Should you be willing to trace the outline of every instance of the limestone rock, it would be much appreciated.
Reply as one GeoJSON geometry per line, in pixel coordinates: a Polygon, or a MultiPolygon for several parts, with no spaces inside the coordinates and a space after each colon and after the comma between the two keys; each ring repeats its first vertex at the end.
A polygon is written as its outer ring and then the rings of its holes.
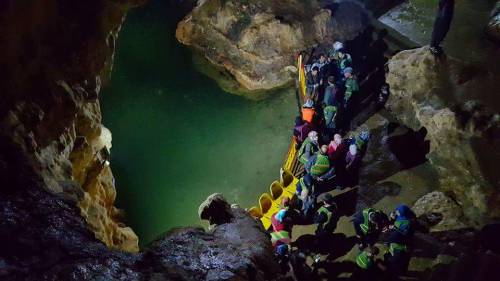
{"type": "Polygon", "coordinates": [[[209,221],[210,225],[218,225],[228,223],[232,218],[231,206],[227,202],[221,193],[216,193],[211,195],[199,206],[198,213],[200,219],[209,221]]]}
{"type": "Polygon", "coordinates": [[[234,208],[229,210],[234,219],[227,223],[217,226],[208,233],[199,228],[192,228],[172,230],[162,238],[154,242],[145,251],[145,257],[152,262],[152,267],[162,274],[158,274],[159,280],[168,279],[168,274],[173,263],[179,266],[177,271],[183,280],[275,280],[278,268],[273,258],[272,249],[269,237],[259,223],[253,219],[240,208],[234,208]]]}
{"type": "Polygon", "coordinates": [[[423,196],[416,201],[412,209],[418,217],[437,214],[441,216],[441,220],[436,225],[432,226],[431,231],[440,231],[460,229],[466,227],[466,225],[463,221],[463,214],[460,206],[442,192],[438,191],[434,191],[423,196]]]}
{"type": "MultiPolygon", "coordinates": [[[[119,221],[118,210],[113,206],[116,195],[111,169],[104,165],[108,159],[111,139],[109,131],[102,126],[98,97],[101,85],[111,71],[117,35],[128,9],[144,1],[139,0],[101,1],[95,0],[84,3],[62,3],[50,0],[41,5],[29,0],[26,4],[12,3],[3,6],[0,12],[0,23],[2,27],[2,41],[7,43],[0,46],[0,60],[2,65],[0,89],[4,98],[0,107],[0,143],[17,153],[6,157],[10,159],[0,173],[4,174],[5,169],[9,170],[30,171],[31,179],[38,187],[63,198],[81,207],[82,214],[97,237],[111,247],[128,251],[138,251],[137,236],[119,221]]],[[[19,184],[20,178],[11,174],[8,178],[0,177],[2,189],[22,189],[27,187],[19,184]]]]}
{"type": "Polygon", "coordinates": [[[485,32],[488,38],[500,43],[500,1],[498,1],[495,6],[495,7],[492,11],[490,19],[486,27],[485,32]]]}
{"type": "Polygon", "coordinates": [[[500,215],[500,209],[498,204],[500,196],[491,181],[487,180],[477,159],[481,156],[479,151],[471,146],[471,139],[476,138],[487,139],[490,131],[496,131],[499,125],[494,113],[489,113],[484,109],[476,109],[468,103],[455,98],[470,89],[466,87],[476,78],[471,70],[471,66],[466,65],[452,58],[447,57],[437,60],[430,53],[427,46],[419,49],[403,51],[397,54],[389,61],[389,71],[387,75],[387,81],[391,87],[391,95],[387,103],[387,107],[400,122],[414,130],[419,130],[423,127],[427,132],[426,138],[430,143],[430,151],[428,158],[439,174],[441,190],[449,192],[462,207],[466,217],[477,226],[500,215]]]}
{"type": "Polygon", "coordinates": [[[319,43],[331,42],[335,39],[340,40],[347,40],[352,39],[364,29],[367,23],[367,14],[359,5],[353,2],[340,3],[333,16],[331,10],[321,8],[318,1],[306,1],[290,0],[277,2],[260,0],[256,1],[231,1],[208,0],[199,2],[196,8],[179,23],[176,32],[176,37],[180,42],[193,48],[199,52],[221,71],[212,71],[214,77],[224,89],[230,92],[254,96],[261,92],[289,85],[293,82],[292,73],[288,69],[295,64],[295,55],[299,52],[319,43]]]}

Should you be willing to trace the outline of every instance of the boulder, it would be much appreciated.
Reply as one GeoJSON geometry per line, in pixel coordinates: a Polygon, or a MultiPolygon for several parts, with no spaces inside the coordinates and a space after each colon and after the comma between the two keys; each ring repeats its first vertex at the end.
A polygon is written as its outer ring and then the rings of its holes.
{"type": "Polygon", "coordinates": [[[417,200],[413,206],[412,209],[418,217],[425,217],[425,220],[432,221],[430,231],[442,231],[459,229],[467,227],[463,220],[463,215],[461,207],[457,203],[440,191],[434,191],[427,194],[417,200]],[[433,217],[439,217],[439,220],[433,221],[433,217]]]}
{"type": "Polygon", "coordinates": [[[198,213],[200,219],[209,221],[210,225],[218,225],[230,222],[233,217],[231,207],[227,202],[221,193],[216,193],[211,195],[199,206],[198,213]]]}
{"type": "Polygon", "coordinates": [[[363,31],[368,23],[368,16],[363,8],[355,2],[341,2],[336,9],[322,9],[318,1],[300,1],[296,0],[278,1],[233,1],[203,0],[177,25],[176,36],[180,42],[193,48],[219,70],[215,71],[204,70],[204,72],[215,78],[226,91],[253,97],[263,92],[289,85],[293,82],[295,70],[295,57],[299,52],[319,43],[330,43],[336,40],[351,40],[363,31]]]}
{"type": "Polygon", "coordinates": [[[461,100],[459,96],[466,96],[472,89],[468,86],[478,78],[474,66],[467,65],[455,59],[448,57],[437,59],[430,53],[428,47],[422,47],[417,49],[404,51],[395,55],[388,63],[387,83],[391,85],[391,95],[386,105],[389,111],[403,124],[416,131],[423,129],[427,130],[426,138],[430,143],[430,152],[427,157],[439,175],[440,189],[452,195],[462,208],[465,216],[473,225],[479,226],[489,220],[500,216],[500,195],[496,189],[493,181],[485,176],[485,170],[477,160],[485,154],[471,145],[474,138],[489,140],[491,147],[495,147],[495,141],[491,137],[493,132],[498,131],[499,124],[497,115],[492,113],[483,106],[478,106],[476,102],[461,100]]]}

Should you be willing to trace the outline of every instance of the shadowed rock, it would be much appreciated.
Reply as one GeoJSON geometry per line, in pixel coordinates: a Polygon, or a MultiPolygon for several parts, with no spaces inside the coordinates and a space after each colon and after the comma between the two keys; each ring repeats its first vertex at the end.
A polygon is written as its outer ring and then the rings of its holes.
{"type": "Polygon", "coordinates": [[[209,0],[198,2],[198,6],[177,25],[176,36],[180,42],[201,52],[202,56],[220,69],[220,71],[211,71],[209,75],[216,79],[226,91],[254,97],[260,92],[291,85],[296,69],[295,54],[319,43],[331,43],[335,40],[349,40],[354,38],[364,30],[369,21],[368,13],[356,2],[340,2],[335,9],[323,9],[318,1],[300,1],[296,0],[278,1],[228,1],[209,0]]]}
{"type": "Polygon", "coordinates": [[[210,225],[218,225],[222,224],[227,223],[233,218],[231,207],[227,202],[221,193],[216,193],[211,195],[199,206],[198,213],[200,219],[209,221],[210,225]]]}
{"type": "Polygon", "coordinates": [[[485,32],[488,38],[499,43],[500,43],[500,2],[499,0],[496,4],[494,9],[492,10],[490,19],[485,29],[485,32]]]}

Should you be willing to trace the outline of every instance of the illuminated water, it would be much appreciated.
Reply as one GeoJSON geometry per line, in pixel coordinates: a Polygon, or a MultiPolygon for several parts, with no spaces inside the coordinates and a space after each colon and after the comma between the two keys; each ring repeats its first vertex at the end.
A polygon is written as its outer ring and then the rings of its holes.
{"type": "Polygon", "coordinates": [[[120,34],[112,79],[102,93],[103,122],[113,132],[112,164],[118,192],[117,202],[119,207],[125,209],[127,222],[139,236],[143,245],[161,233],[173,227],[201,224],[197,214],[198,206],[207,196],[215,192],[222,192],[229,201],[248,207],[256,203],[258,197],[279,174],[279,168],[287,150],[294,117],[297,111],[293,92],[285,91],[266,100],[255,102],[223,92],[213,81],[194,70],[190,51],[178,43],[174,38],[175,27],[180,15],[174,13],[171,8],[160,0],[131,11],[120,34]]]}

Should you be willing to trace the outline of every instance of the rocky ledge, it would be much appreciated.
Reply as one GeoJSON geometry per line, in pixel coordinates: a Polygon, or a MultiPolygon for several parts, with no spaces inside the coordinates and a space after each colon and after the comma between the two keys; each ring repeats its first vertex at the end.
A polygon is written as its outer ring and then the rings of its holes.
{"type": "Polygon", "coordinates": [[[180,42],[193,48],[220,70],[209,72],[226,91],[253,97],[261,92],[289,85],[293,82],[292,74],[296,71],[294,58],[297,53],[320,43],[330,43],[336,40],[351,40],[361,33],[369,22],[368,14],[360,4],[348,1],[322,6],[322,1],[300,1],[296,0],[278,1],[259,0],[255,1],[235,1],[208,0],[199,2],[193,11],[178,24],[176,36],[180,42]]]}
{"type": "Polygon", "coordinates": [[[0,239],[5,242],[0,251],[0,279],[7,280],[187,280],[275,280],[278,272],[278,265],[274,263],[270,239],[259,223],[239,208],[231,208],[220,195],[216,195],[217,203],[210,199],[205,204],[208,208],[205,214],[209,216],[224,214],[227,220],[220,221],[208,232],[200,228],[191,228],[175,229],[163,235],[140,253],[129,253],[110,249],[95,237],[73,204],[45,191],[35,184],[27,182],[25,188],[2,195],[0,202],[0,239]],[[220,209],[221,204],[229,207],[220,209]]]}
{"type": "MultiPolygon", "coordinates": [[[[450,57],[443,56],[439,60],[430,54],[428,47],[404,51],[394,56],[388,63],[389,70],[387,80],[391,87],[391,95],[386,106],[399,121],[415,131],[424,131],[430,144],[430,152],[427,156],[431,164],[437,172],[440,184],[436,188],[446,193],[447,197],[439,196],[458,206],[450,209],[454,217],[461,218],[461,222],[452,224],[459,228],[466,225],[477,227],[500,217],[500,195],[497,190],[499,179],[478,160],[485,161],[492,152],[499,147],[500,117],[477,102],[464,100],[474,89],[475,81],[484,75],[476,75],[476,67],[464,63],[450,57]]],[[[492,76],[493,72],[485,75],[492,76]]],[[[438,226],[443,230],[443,225],[438,226]]]]}

